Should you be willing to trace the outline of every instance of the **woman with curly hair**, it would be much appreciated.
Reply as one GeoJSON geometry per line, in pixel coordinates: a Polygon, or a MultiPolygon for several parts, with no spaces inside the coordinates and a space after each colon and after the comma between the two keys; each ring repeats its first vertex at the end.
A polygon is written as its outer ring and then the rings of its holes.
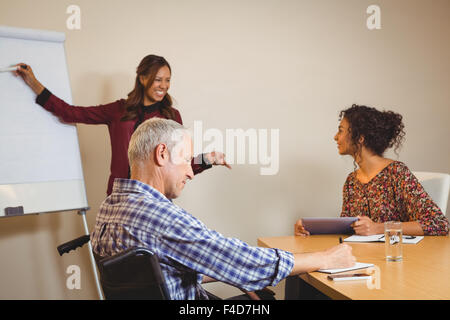
{"type": "MultiPolygon", "coordinates": [[[[367,106],[351,105],[353,106],[340,112],[338,131],[334,138],[337,143],[339,154],[352,156],[354,160],[355,170],[348,175],[343,188],[343,194],[342,217],[358,217],[358,221],[352,225],[356,235],[370,235],[384,233],[384,221],[401,221],[404,235],[447,235],[449,231],[448,220],[404,163],[386,158],[382,155],[389,148],[394,147],[396,154],[403,141],[405,134],[401,115],[390,111],[381,111],[367,106]]],[[[300,219],[295,226],[295,235],[303,235],[310,233],[304,229],[300,219]]]]}

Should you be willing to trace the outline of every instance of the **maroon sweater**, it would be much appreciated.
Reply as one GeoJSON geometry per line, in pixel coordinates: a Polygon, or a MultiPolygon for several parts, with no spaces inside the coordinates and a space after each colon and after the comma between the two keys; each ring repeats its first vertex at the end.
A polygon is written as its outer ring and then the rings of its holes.
{"type": "MultiPolygon", "coordinates": [[[[129,172],[128,151],[128,147],[131,136],[134,132],[137,119],[126,121],[120,121],[125,112],[124,104],[126,100],[122,99],[108,104],[98,106],[86,107],[73,106],[68,104],[54,95],[46,89],[37,97],[36,102],[48,111],[57,116],[66,123],[103,124],[108,126],[110,136],[112,156],[111,157],[110,175],[108,183],[107,194],[111,194],[113,183],[115,178],[128,178],[129,172]]],[[[144,121],[150,118],[155,117],[165,118],[158,108],[153,108],[149,105],[151,112],[144,112],[144,121]]],[[[194,159],[191,164],[195,175],[211,167],[203,162],[200,164],[194,164],[194,159]]],[[[182,125],[182,120],[179,111],[175,109],[175,120],[182,125]]]]}

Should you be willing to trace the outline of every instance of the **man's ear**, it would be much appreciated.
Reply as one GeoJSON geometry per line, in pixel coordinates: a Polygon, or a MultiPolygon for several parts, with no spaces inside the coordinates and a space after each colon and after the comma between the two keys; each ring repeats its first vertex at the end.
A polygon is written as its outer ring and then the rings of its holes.
{"type": "Polygon", "coordinates": [[[168,150],[167,145],[163,144],[158,144],[155,149],[154,152],[154,156],[155,164],[158,166],[164,166],[169,160],[169,154],[168,150]]]}

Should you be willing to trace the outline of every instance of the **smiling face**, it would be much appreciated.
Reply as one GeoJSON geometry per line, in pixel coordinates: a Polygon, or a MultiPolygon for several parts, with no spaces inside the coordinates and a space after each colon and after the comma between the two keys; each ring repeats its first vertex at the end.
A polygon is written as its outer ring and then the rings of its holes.
{"type": "Polygon", "coordinates": [[[171,72],[168,66],[162,66],[157,72],[153,81],[149,87],[147,82],[150,81],[149,76],[141,76],[140,81],[146,90],[144,98],[144,105],[150,105],[163,100],[168,91],[170,87],[171,72]]]}

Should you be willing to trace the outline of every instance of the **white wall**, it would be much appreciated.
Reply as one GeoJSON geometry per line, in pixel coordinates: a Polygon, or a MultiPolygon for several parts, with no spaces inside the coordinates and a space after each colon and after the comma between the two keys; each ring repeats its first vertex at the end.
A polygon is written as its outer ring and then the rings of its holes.
{"type": "MultiPolygon", "coordinates": [[[[237,237],[256,246],[256,238],[292,234],[294,221],[301,216],[339,216],[342,186],[347,175],[353,168],[352,159],[339,157],[333,138],[337,128],[339,111],[355,103],[394,110],[404,116],[407,135],[398,159],[407,163],[411,170],[449,172],[450,154],[448,142],[450,113],[450,53],[448,12],[450,4],[447,0],[380,0],[382,29],[369,31],[366,26],[367,7],[375,2],[363,0],[275,1],[140,0],[126,1],[98,0],[94,1],[40,0],[19,0],[0,2],[0,22],[4,25],[66,32],[66,49],[74,103],[81,105],[96,105],[124,97],[132,89],[135,69],[141,58],[150,53],[165,56],[173,68],[171,92],[187,126],[192,126],[195,120],[203,120],[203,129],[280,129],[280,169],[276,176],[260,176],[258,165],[234,165],[231,171],[223,167],[215,168],[195,177],[176,202],[211,227],[228,236],[237,237]],[[81,7],[81,30],[68,30],[66,9],[71,3],[81,7]]],[[[0,219],[0,250],[1,258],[0,298],[75,299],[96,299],[86,248],[60,258],[55,249],[57,245],[82,234],[81,219],[74,213],[0,219]],[[78,263],[82,270],[82,290],[65,289],[66,267],[78,263]]],[[[79,136],[89,203],[92,208],[88,216],[90,229],[94,225],[96,211],[105,196],[110,157],[109,137],[106,127],[79,125],[79,136]]],[[[208,285],[208,289],[223,297],[239,292],[220,285],[208,285]]],[[[396,157],[391,151],[388,156],[396,157]]]]}

